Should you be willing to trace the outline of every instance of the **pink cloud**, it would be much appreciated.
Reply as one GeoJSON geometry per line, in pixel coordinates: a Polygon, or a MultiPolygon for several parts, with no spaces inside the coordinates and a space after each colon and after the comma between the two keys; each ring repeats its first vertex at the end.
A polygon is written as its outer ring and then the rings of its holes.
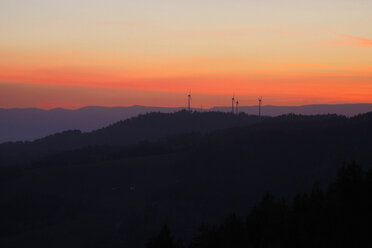
{"type": "Polygon", "coordinates": [[[323,27],[322,29],[339,37],[343,39],[338,40],[334,40],[323,42],[323,43],[335,46],[351,46],[365,48],[372,48],[372,41],[371,39],[359,37],[347,34],[339,33],[332,30],[326,27],[323,27]]]}
{"type": "Polygon", "coordinates": [[[370,39],[359,37],[349,35],[345,34],[336,34],[339,36],[345,38],[349,41],[350,45],[358,46],[359,47],[363,47],[372,48],[372,40],[370,39]]]}

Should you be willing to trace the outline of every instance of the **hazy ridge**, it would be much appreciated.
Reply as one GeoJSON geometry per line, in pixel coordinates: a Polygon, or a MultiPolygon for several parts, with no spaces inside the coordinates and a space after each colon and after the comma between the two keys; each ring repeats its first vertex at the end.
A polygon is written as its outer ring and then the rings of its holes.
{"type": "MultiPolygon", "coordinates": [[[[13,141],[33,140],[66,130],[80,130],[84,132],[98,129],[116,122],[122,120],[142,114],[153,112],[172,113],[185,108],[181,107],[174,108],[160,107],[133,106],[127,107],[108,107],[90,106],[74,110],[70,110],[60,108],[48,110],[44,110],[35,108],[26,108],[0,109],[0,142],[13,141]]],[[[351,116],[372,111],[372,104],[343,104],[327,105],[284,106],[270,106],[272,105],[263,106],[263,114],[267,116],[276,116],[291,113],[308,115],[325,114],[336,114],[340,115],[351,116]]],[[[240,106],[239,111],[252,115],[257,115],[258,111],[257,106],[240,106]]],[[[215,107],[208,109],[194,109],[197,111],[222,111],[227,112],[231,111],[231,107],[225,107],[215,107]]]]}

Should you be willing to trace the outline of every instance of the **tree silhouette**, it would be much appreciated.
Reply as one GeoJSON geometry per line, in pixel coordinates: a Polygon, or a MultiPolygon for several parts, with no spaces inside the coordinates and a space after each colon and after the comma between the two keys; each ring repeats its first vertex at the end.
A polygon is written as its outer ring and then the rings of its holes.
{"type": "Polygon", "coordinates": [[[372,237],[369,232],[372,221],[371,207],[372,197],[372,169],[365,173],[360,166],[354,162],[341,168],[335,181],[324,194],[317,186],[309,193],[302,193],[295,196],[288,206],[284,200],[276,200],[271,194],[266,194],[260,203],[256,205],[247,217],[246,223],[242,222],[236,215],[229,216],[222,225],[212,226],[204,225],[200,228],[199,233],[191,242],[189,248],[229,248],[252,247],[262,248],[281,247],[342,247],[372,247],[372,237]]]}
{"type": "Polygon", "coordinates": [[[182,247],[178,244],[180,243],[175,242],[167,226],[165,225],[164,225],[161,230],[158,236],[155,237],[148,242],[146,246],[148,248],[178,248],[182,247]]]}

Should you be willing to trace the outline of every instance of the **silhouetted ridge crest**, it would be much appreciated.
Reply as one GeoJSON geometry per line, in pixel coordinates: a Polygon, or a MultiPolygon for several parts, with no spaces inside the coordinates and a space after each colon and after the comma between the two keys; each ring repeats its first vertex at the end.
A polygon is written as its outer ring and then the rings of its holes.
{"type": "MultiPolygon", "coordinates": [[[[15,157],[15,160],[27,160],[28,156],[33,157],[52,152],[59,152],[103,145],[116,146],[125,146],[145,141],[151,143],[152,149],[162,153],[183,149],[194,149],[199,146],[202,151],[223,152],[232,149],[240,150],[247,149],[244,153],[253,156],[263,153],[266,149],[275,152],[286,147],[293,151],[301,147],[305,149],[313,149],[322,153],[327,150],[347,154],[347,140],[358,140],[353,149],[363,149],[364,140],[371,136],[370,126],[372,125],[372,120],[370,113],[351,118],[335,115],[323,115],[307,116],[291,114],[274,117],[260,117],[241,113],[237,115],[221,112],[196,112],[180,111],[175,113],[150,113],[137,116],[88,133],[83,133],[78,130],[65,131],[31,142],[21,142],[5,143],[0,145],[0,159],[9,161],[8,157],[15,157]],[[171,139],[165,139],[167,137],[195,133],[201,134],[190,139],[181,136],[171,139]],[[300,143],[300,147],[290,148],[294,143],[300,143]],[[265,149],[260,149],[256,144],[263,144],[265,149]],[[153,144],[158,140],[164,143],[153,144]],[[326,144],[333,147],[329,148],[326,144]]],[[[124,154],[133,154],[146,155],[143,147],[139,146],[137,151],[124,154]]],[[[299,153],[304,153],[300,149],[299,153]]]]}

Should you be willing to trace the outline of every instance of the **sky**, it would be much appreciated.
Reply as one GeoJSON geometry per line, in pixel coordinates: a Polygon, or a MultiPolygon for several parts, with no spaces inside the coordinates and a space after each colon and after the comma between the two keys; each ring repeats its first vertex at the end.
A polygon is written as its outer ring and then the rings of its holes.
{"type": "Polygon", "coordinates": [[[290,105],[352,103],[372,103],[372,1],[364,0],[184,0],[0,0],[0,107],[78,108],[89,105],[114,106],[144,105],[151,106],[186,106],[188,93],[191,88],[193,107],[207,107],[229,105],[233,94],[239,99],[240,105],[256,105],[258,96],[262,96],[264,105],[290,105]]]}

